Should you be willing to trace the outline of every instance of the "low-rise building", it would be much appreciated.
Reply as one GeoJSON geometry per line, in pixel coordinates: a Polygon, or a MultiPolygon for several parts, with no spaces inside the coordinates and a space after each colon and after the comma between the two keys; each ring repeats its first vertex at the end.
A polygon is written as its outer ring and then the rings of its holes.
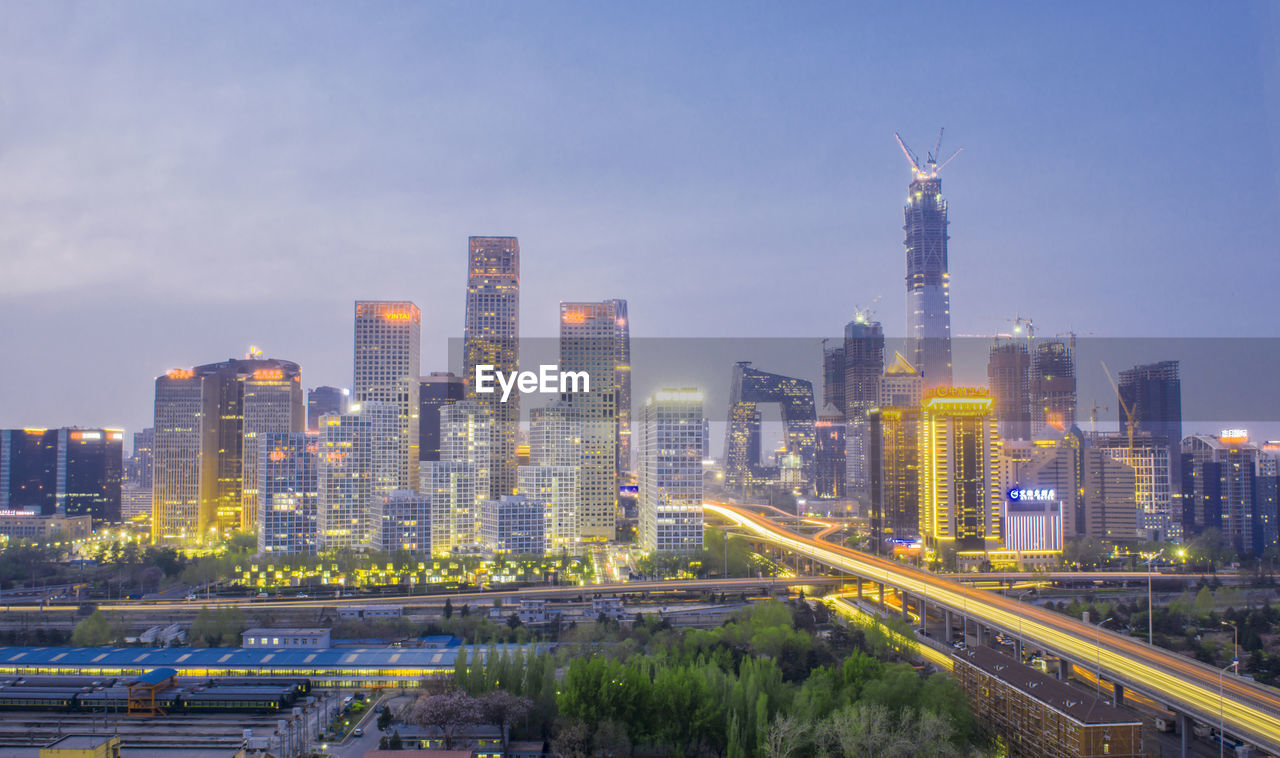
{"type": "Polygon", "coordinates": [[[1030,756],[1053,758],[1092,758],[1097,755],[1112,758],[1138,758],[1143,755],[1142,726],[1141,718],[1016,661],[988,646],[963,649],[955,654],[953,674],[967,695],[975,716],[1005,741],[1009,757],[1030,756]]]}
{"type": "Polygon", "coordinates": [[[40,758],[119,758],[121,754],[121,738],[116,735],[94,734],[74,734],[64,736],[39,750],[40,758]]]}
{"type": "Polygon", "coordinates": [[[42,515],[26,510],[0,510],[0,535],[15,539],[41,540],[55,537],[61,540],[78,540],[88,538],[92,533],[92,517],[87,515],[69,516],[60,514],[42,515]]]}
{"type": "Polygon", "coordinates": [[[321,628],[311,629],[283,628],[279,629],[267,628],[251,628],[242,633],[242,646],[250,649],[273,648],[295,648],[326,649],[330,647],[330,630],[321,628]]]}

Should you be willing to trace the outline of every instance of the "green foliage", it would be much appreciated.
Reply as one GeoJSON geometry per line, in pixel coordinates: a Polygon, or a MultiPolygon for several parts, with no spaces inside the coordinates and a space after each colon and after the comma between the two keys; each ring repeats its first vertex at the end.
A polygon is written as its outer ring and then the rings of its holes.
{"type": "Polygon", "coordinates": [[[237,606],[213,609],[205,607],[200,610],[192,624],[188,634],[188,642],[194,646],[216,647],[221,646],[238,646],[240,642],[240,635],[247,627],[243,611],[237,606]]]}
{"type": "Polygon", "coordinates": [[[116,641],[119,637],[118,631],[101,611],[94,611],[91,615],[79,622],[72,633],[71,643],[76,646],[102,646],[116,641]]]}

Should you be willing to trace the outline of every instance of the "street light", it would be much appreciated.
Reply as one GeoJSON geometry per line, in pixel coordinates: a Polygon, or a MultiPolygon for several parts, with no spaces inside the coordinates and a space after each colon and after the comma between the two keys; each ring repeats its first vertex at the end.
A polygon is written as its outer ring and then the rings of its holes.
{"type": "Polygon", "coordinates": [[[1148,573],[1148,615],[1149,627],[1148,644],[1153,645],[1153,618],[1152,595],[1152,562],[1165,551],[1162,549],[1147,559],[1148,573]]]}
{"type": "Polygon", "coordinates": [[[1238,626],[1232,622],[1223,620],[1221,623],[1232,628],[1234,633],[1233,654],[1233,660],[1238,661],[1238,626]]]}
{"type": "Polygon", "coordinates": [[[1096,636],[1095,651],[1097,659],[1097,684],[1096,689],[1097,695],[1100,699],[1101,676],[1100,657],[1100,631],[1102,625],[1112,620],[1115,617],[1109,617],[1097,623],[1096,630],[1096,636]]]}
{"type": "Polygon", "coordinates": [[[1226,670],[1237,666],[1239,660],[1234,660],[1220,671],[1220,696],[1219,700],[1220,706],[1220,727],[1219,732],[1220,758],[1223,758],[1225,741],[1223,704],[1224,694],[1224,675],[1226,670]]]}

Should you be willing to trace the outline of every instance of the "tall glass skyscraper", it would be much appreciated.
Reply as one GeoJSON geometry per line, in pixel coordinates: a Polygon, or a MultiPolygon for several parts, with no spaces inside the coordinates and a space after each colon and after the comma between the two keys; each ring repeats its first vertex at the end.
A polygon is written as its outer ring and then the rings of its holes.
{"type": "Polygon", "coordinates": [[[597,302],[561,302],[560,307],[560,371],[586,372],[590,379],[590,391],[564,395],[562,399],[575,413],[582,439],[578,484],[578,528],[582,540],[611,540],[615,538],[618,483],[617,435],[618,395],[617,377],[618,349],[615,301],[597,302]]]}
{"type": "Polygon", "coordinates": [[[703,481],[702,460],[703,438],[703,395],[698,389],[661,389],[651,397],[642,409],[639,474],[640,502],[640,543],[647,552],[697,553],[703,547],[703,481]]]}
{"type": "Polygon", "coordinates": [[[849,494],[867,501],[871,483],[868,467],[869,428],[867,413],[879,404],[880,388],[884,366],[884,334],[880,323],[868,320],[864,313],[859,315],[845,326],[843,347],[844,365],[844,409],[849,494]]]}
{"type": "Polygon", "coordinates": [[[485,406],[494,418],[492,468],[488,485],[488,499],[496,499],[505,494],[513,494],[516,486],[516,440],[519,422],[519,394],[514,392],[504,403],[498,393],[486,394],[476,393],[475,366],[490,365],[497,371],[508,373],[518,370],[519,352],[519,319],[520,251],[516,237],[469,237],[469,258],[466,309],[464,328],[464,378],[467,398],[485,406]]]}
{"type": "Polygon", "coordinates": [[[815,458],[815,433],[816,413],[812,383],[806,380],[769,373],[751,367],[750,361],[740,361],[734,366],[730,394],[725,449],[725,484],[748,494],[755,489],[783,483],[783,472],[780,467],[762,465],[760,460],[762,415],[757,406],[763,403],[776,403],[780,406],[784,435],[786,456],[798,462],[802,488],[812,487],[815,458]]]}
{"type": "Polygon", "coordinates": [[[419,445],[419,414],[421,327],[421,315],[418,307],[409,301],[356,301],[355,307],[354,370],[353,393],[355,403],[377,402],[394,404],[399,410],[400,455],[401,461],[396,489],[414,489],[418,483],[419,445]]]}
{"type": "Polygon", "coordinates": [[[463,399],[465,392],[463,379],[450,372],[433,372],[421,379],[419,397],[419,461],[441,461],[441,407],[463,399]]]}
{"type": "Polygon", "coordinates": [[[922,164],[903,147],[914,169],[904,213],[905,246],[906,250],[907,330],[914,349],[914,365],[921,370],[928,387],[949,386],[952,381],[951,333],[948,257],[948,208],[942,194],[938,172],[941,167],[932,156],[922,164]]]}

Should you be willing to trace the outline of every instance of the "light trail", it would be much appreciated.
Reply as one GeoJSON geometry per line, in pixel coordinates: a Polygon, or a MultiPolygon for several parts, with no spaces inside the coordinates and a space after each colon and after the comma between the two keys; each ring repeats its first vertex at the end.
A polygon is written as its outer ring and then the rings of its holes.
{"type": "Polygon", "coordinates": [[[823,563],[922,597],[927,594],[928,601],[980,619],[1011,634],[1021,633],[1023,638],[1055,654],[1100,667],[1105,678],[1156,699],[1207,724],[1216,724],[1221,711],[1229,732],[1273,753],[1280,753],[1280,692],[1234,675],[1223,680],[1223,697],[1219,698],[1219,673],[1217,669],[1084,623],[1041,608],[984,591],[968,588],[957,582],[881,558],[800,535],[743,508],[708,501],[703,508],[764,540],[823,563]],[[1104,644],[1094,642],[1099,633],[1104,644]]]}

